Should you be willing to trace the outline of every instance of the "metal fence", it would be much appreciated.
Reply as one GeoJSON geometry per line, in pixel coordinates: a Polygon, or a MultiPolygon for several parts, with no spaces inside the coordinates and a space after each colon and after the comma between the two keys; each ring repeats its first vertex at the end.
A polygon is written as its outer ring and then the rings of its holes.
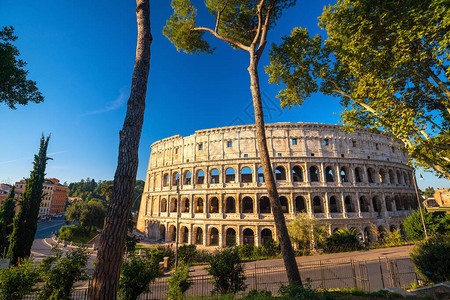
{"type": "MultiPolygon", "coordinates": [[[[359,288],[366,291],[371,291],[389,287],[409,287],[412,283],[416,284],[421,278],[416,274],[413,264],[409,258],[392,259],[380,258],[378,260],[327,262],[329,261],[322,261],[312,264],[300,264],[299,269],[303,283],[309,282],[311,288],[316,289],[359,288]]],[[[288,281],[284,267],[279,265],[275,266],[266,266],[260,267],[250,264],[246,264],[245,274],[246,278],[247,292],[254,289],[271,291],[276,296],[281,285],[287,285],[288,281]]],[[[191,278],[193,283],[186,293],[186,297],[193,297],[200,298],[204,296],[215,296],[212,293],[214,287],[212,283],[212,278],[208,275],[198,275],[191,278]]],[[[166,293],[169,289],[167,282],[169,276],[168,275],[154,281],[150,286],[150,293],[144,294],[139,297],[140,300],[161,299],[167,299],[166,293]]],[[[87,289],[74,290],[72,299],[87,299],[87,289]]],[[[30,295],[27,299],[37,299],[37,295],[30,295]]]]}

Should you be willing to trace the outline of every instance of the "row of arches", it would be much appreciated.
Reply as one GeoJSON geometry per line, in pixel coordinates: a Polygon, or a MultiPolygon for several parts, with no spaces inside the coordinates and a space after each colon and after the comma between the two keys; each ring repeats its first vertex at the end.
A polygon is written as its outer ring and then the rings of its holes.
{"type": "MultiPolygon", "coordinates": [[[[382,197],[376,195],[371,197],[362,194],[356,201],[355,197],[348,195],[340,196],[342,195],[329,195],[327,205],[325,205],[323,197],[319,195],[310,196],[311,200],[310,204],[305,196],[297,196],[290,201],[289,196],[279,196],[282,213],[300,212],[325,213],[328,206],[328,213],[338,213],[373,212],[378,214],[387,211],[394,211],[416,209],[418,205],[413,196],[396,196],[392,197],[388,196],[382,197]],[[290,209],[292,205],[292,212],[290,209]]],[[[270,199],[266,196],[260,196],[257,204],[251,196],[244,196],[238,205],[234,196],[225,196],[223,202],[216,196],[208,197],[208,203],[201,197],[194,197],[194,200],[186,197],[181,198],[180,213],[224,213],[228,214],[239,213],[260,213],[262,214],[271,213],[270,199]]],[[[169,204],[166,198],[160,199],[160,212],[178,212],[178,198],[172,197],[169,204]]]]}
{"type": "MultiPolygon", "coordinates": [[[[413,185],[413,176],[411,172],[397,169],[397,170],[381,168],[376,170],[372,167],[365,168],[359,167],[351,168],[347,166],[343,166],[338,169],[337,166],[329,165],[325,166],[323,172],[320,166],[316,165],[309,166],[307,173],[302,165],[294,165],[291,170],[292,176],[288,181],[297,182],[319,182],[323,181],[328,182],[340,182],[345,183],[349,182],[358,183],[367,183],[396,184],[411,186],[413,185]]],[[[239,181],[244,183],[259,182],[264,182],[264,175],[261,166],[257,171],[256,179],[254,178],[252,169],[247,166],[240,168],[240,181],[238,178],[235,168],[231,167],[226,168],[222,177],[218,168],[214,168],[209,171],[208,183],[212,184],[225,183],[234,183],[239,181]]],[[[206,178],[204,169],[198,169],[193,177],[190,170],[186,170],[183,174],[183,185],[202,184],[206,184],[206,178]]],[[[163,173],[163,186],[177,186],[180,182],[180,174],[176,171],[172,173],[172,180],[170,180],[170,172],[163,173]]],[[[278,165],[274,170],[275,174],[276,181],[284,181],[288,180],[286,167],[282,165],[278,165]]],[[[158,180],[156,180],[156,186],[158,186],[158,180]]],[[[157,173],[156,177],[161,176],[157,173]]]]}
{"type": "MultiPolygon", "coordinates": [[[[229,227],[224,230],[224,233],[222,243],[220,243],[221,234],[218,227],[209,227],[207,232],[200,226],[195,226],[191,229],[189,225],[180,224],[179,229],[180,227],[180,233],[178,237],[180,243],[211,246],[234,246],[239,244],[250,245],[256,245],[259,243],[256,239],[254,230],[250,228],[243,228],[240,233],[241,237],[241,241],[238,240],[236,228],[229,227]],[[191,234],[190,230],[192,230],[192,236],[191,234]]],[[[166,226],[162,224],[160,226],[160,236],[167,242],[175,242],[177,237],[177,229],[175,224],[168,225],[168,230],[166,234],[166,226]]],[[[272,230],[268,228],[263,228],[260,233],[259,237],[261,246],[268,241],[273,239],[273,235],[272,230]]]]}

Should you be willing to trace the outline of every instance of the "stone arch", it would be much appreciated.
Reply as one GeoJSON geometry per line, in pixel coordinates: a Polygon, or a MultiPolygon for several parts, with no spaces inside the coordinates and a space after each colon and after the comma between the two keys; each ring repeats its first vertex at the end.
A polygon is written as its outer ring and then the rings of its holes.
{"type": "Polygon", "coordinates": [[[333,169],[329,166],[327,166],[325,172],[326,178],[326,182],[334,182],[334,174],[333,169]]]}
{"type": "Polygon", "coordinates": [[[360,229],[356,227],[352,227],[348,230],[353,231],[356,233],[357,233],[358,237],[361,242],[362,238],[362,233],[360,229]]]}
{"type": "Polygon", "coordinates": [[[177,212],[177,199],[175,198],[171,198],[170,205],[170,210],[168,211],[173,212],[177,212]]]}
{"type": "Polygon", "coordinates": [[[159,189],[161,188],[161,176],[160,174],[156,174],[155,177],[155,187],[159,189]]]}
{"type": "Polygon", "coordinates": [[[382,205],[379,197],[378,196],[374,196],[372,199],[372,204],[374,211],[375,212],[379,215],[381,213],[382,209],[382,205]]]}
{"type": "Polygon", "coordinates": [[[392,169],[389,169],[388,173],[389,175],[389,182],[390,184],[394,184],[396,183],[395,179],[395,175],[392,169]]]}
{"type": "Polygon", "coordinates": [[[317,196],[316,195],[313,199],[313,212],[316,213],[323,213],[322,202],[322,201],[321,197],[317,196]]]}
{"type": "Polygon", "coordinates": [[[164,197],[163,199],[161,199],[160,211],[163,212],[167,212],[167,201],[164,197]]]}
{"type": "Polygon", "coordinates": [[[261,166],[258,170],[258,175],[257,173],[258,177],[258,182],[265,182],[264,179],[263,170],[261,166]]]}
{"type": "Polygon", "coordinates": [[[362,171],[360,167],[357,167],[354,169],[355,173],[355,182],[360,183],[363,181],[362,176],[362,171]]]}
{"type": "Polygon", "coordinates": [[[275,170],[275,175],[276,181],[281,181],[286,180],[286,172],[284,167],[282,166],[277,166],[275,170]]]}
{"type": "Polygon", "coordinates": [[[253,229],[247,228],[243,230],[243,244],[246,245],[254,245],[255,243],[255,237],[253,229]]]}
{"type": "Polygon", "coordinates": [[[399,196],[395,196],[394,199],[395,205],[397,210],[401,210],[403,209],[400,197],[399,196]]]}
{"type": "Polygon", "coordinates": [[[263,245],[267,243],[268,241],[273,240],[273,235],[271,229],[265,228],[261,231],[261,244],[263,245]]]}
{"type": "Polygon", "coordinates": [[[159,230],[159,235],[161,240],[165,240],[166,236],[166,229],[165,225],[161,224],[160,223],[159,230]]]}
{"type": "Polygon", "coordinates": [[[234,197],[230,197],[232,196],[226,198],[225,212],[228,213],[236,213],[236,202],[234,198],[234,197]]]}
{"type": "Polygon", "coordinates": [[[210,182],[211,184],[215,184],[219,183],[219,174],[220,174],[218,169],[216,168],[215,168],[211,170],[210,175],[210,182]]]}
{"type": "Polygon", "coordinates": [[[405,185],[409,185],[409,179],[407,174],[404,170],[403,174],[404,182],[405,185]]]}
{"type": "Polygon", "coordinates": [[[371,234],[371,229],[368,225],[366,228],[365,226],[363,233],[365,242],[370,243],[374,241],[374,238],[372,232],[371,234]]]}
{"type": "Polygon", "coordinates": [[[224,182],[229,183],[234,183],[235,181],[235,175],[236,177],[235,169],[231,167],[230,167],[226,169],[226,181],[224,182]]]}
{"type": "Polygon", "coordinates": [[[289,213],[288,199],[284,196],[280,196],[279,198],[282,212],[285,213],[289,213]]]}
{"type": "Polygon", "coordinates": [[[304,180],[303,171],[302,167],[298,166],[294,166],[293,169],[292,173],[293,177],[293,182],[303,182],[304,180]]]}
{"type": "Polygon", "coordinates": [[[382,167],[379,171],[379,182],[382,183],[387,183],[387,176],[386,172],[382,167]]]}
{"type": "Polygon", "coordinates": [[[201,169],[197,171],[197,175],[196,176],[197,180],[197,184],[204,184],[205,177],[204,175],[204,171],[201,169]]]}
{"type": "Polygon", "coordinates": [[[310,178],[310,182],[317,182],[321,181],[319,179],[319,172],[317,167],[315,166],[311,166],[309,169],[310,173],[309,171],[310,178]]]}
{"type": "Polygon", "coordinates": [[[215,227],[211,227],[209,234],[209,245],[212,246],[218,246],[219,244],[219,232],[217,228],[215,227]]]}
{"type": "Polygon", "coordinates": [[[241,182],[246,183],[251,183],[253,180],[252,169],[249,167],[245,167],[241,169],[241,182]]]}
{"type": "Polygon", "coordinates": [[[398,184],[402,184],[403,182],[401,174],[402,173],[398,170],[396,170],[397,182],[398,184]]]}
{"type": "Polygon", "coordinates": [[[179,182],[179,176],[180,176],[178,172],[174,172],[172,175],[172,186],[178,186],[179,182]]]}
{"type": "Polygon", "coordinates": [[[329,199],[329,212],[332,213],[338,213],[340,209],[339,208],[338,202],[335,196],[331,196],[329,199]]]}
{"type": "Polygon", "coordinates": [[[373,168],[369,167],[368,169],[367,167],[367,178],[369,183],[375,183],[375,172],[373,168]]]}
{"type": "Polygon", "coordinates": [[[236,244],[236,230],[232,228],[227,228],[226,231],[226,243],[225,241],[226,246],[235,246],[236,244]]]}
{"type": "Polygon", "coordinates": [[[347,182],[349,182],[349,175],[348,168],[346,167],[341,167],[340,173],[341,181],[342,183],[347,182]]]}
{"type": "Polygon", "coordinates": [[[247,196],[243,198],[242,203],[242,212],[245,213],[253,213],[253,199],[251,197],[247,196]]]}
{"type": "Polygon", "coordinates": [[[169,186],[170,176],[169,178],[169,173],[164,173],[163,178],[163,186],[169,186]]]}
{"type": "Polygon", "coordinates": [[[378,238],[381,240],[383,240],[387,238],[388,237],[388,233],[385,227],[381,225],[379,226],[378,226],[377,230],[378,238]]]}
{"type": "Polygon", "coordinates": [[[349,213],[355,212],[354,205],[352,200],[350,196],[346,196],[344,200],[345,208],[346,212],[349,213]]]}
{"type": "Polygon", "coordinates": [[[189,198],[185,198],[182,200],[181,207],[181,212],[185,213],[189,212],[190,205],[190,201],[189,198]]]}
{"type": "Polygon", "coordinates": [[[175,242],[176,240],[176,234],[177,236],[176,227],[175,225],[170,225],[169,228],[169,236],[168,241],[171,242],[175,242]]]}
{"type": "Polygon", "coordinates": [[[271,209],[270,202],[269,198],[265,196],[262,196],[259,200],[259,207],[260,213],[271,213],[271,209]]]}
{"type": "Polygon", "coordinates": [[[392,211],[392,201],[389,196],[386,196],[385,198],[385,202],[386,210],[388,211],[392,211]]]}
{"type": "Polygon", "coordinates": [[[194,230],[194,244],[198,245],[202,245],[203,243],[203,229],[200,227],[195,227],[194,230]]]}
{"type": "Polygon", "coordinates": [[[203,213],[204,211],[204,202],[202,198],[197,198],[196,201],[195,209],[195,213],[203,213]]]}
{"type": "Polygon", "coordinates": [[[363,212],[369,212],[369,209],[370,205],[366,197],[365,196],[361,196],[359,200],[360,202],[360,211],[363,212]]]}
{"type": "Polygon", "coordinates": [[[305,198],[301,196],[297,196],[295,199],[295,211],[298,212],[307,212],[306,202],[305,198]]]}
{"type": "Polygon", "coordinates": [[[184,177],[184,184],[186,185],[190,185],[192,184],[191,171],[187,170],[186,172],[185,170],[184,177]]]}
{"type": "Polygon", "coordinates": [[[219,199],[216,197],[212,197],[209,204],[210,207],[209,212],[212,213],[219,213],[219,199]]]}
{"type": "Polygon", "coordinates": [[[189,228],[188,230],[187,226],[182,226],[180,230],[180,235],[182,244],[183,243],[188,243],[189,241],[189,228]]]}

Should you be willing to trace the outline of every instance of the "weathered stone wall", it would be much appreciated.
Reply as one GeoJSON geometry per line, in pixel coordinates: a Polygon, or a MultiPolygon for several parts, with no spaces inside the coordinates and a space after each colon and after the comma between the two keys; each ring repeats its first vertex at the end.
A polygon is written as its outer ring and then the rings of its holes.
{"type": "MultiPolygon", "coordinates": [[[[229,243],[254,243],[259,245],[275,235],[273,219],[267,202],[265,186],[259,162],[254,124],[201,130],[185,138],[179,135],[164,139],[153,144],[138,221],[138,228],[152,238],[174,241],[176,236],[177,213],[180,242],[219,246],[229,243]]],[[[358,130],[352,133],[343,131],[341,126],[333,125],[302,123],[278,123],[266,125],[267,140],[281,201],[287,220],[294,218],[297,212],[304,211],[329,224],[331,230],[354,227],[364,239],[375,238],[373,231],[399,228],[401,221],[417,204],[414,194],[413,169],[406,165],[408,158],[388,136],[371,133],[366,130],[358,130]]]]}

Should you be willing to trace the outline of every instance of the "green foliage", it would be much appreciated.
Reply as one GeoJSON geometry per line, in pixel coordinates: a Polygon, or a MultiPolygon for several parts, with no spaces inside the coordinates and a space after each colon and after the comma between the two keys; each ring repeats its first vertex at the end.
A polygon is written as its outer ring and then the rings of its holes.
{"type": "MultiPolygon", "coordinates": [[[[403,222],[403,227],[409,239],[414,240],[422,240],[425,236],[421,217],[419,209],[412,214],[407,217],[403,222]]],[[[422,210],[423,214],[424,220],[428,236],[432,235],[436,233],[439,227],[440,219],[433,216],[434,215],[424,209],[422,210]]]]}
{"type": "Polygon", "coordinates": [[[298,213],[294,219],[287,224],[288,231],[292,242],[296,245],[298,250],[299,250],[305,255],[309,254],[312,250],[316,248],[316,245],[319,246],[324,244],[326,240],[327,234],[327,225],[321,223],[315,218],[310,216],[306,213],[298,213]]]}
{"type": "Polygon", "coordinates": [[[361,247],[360,241],[357,233],[355,229],[338,229],[337,231],[333,232],[333,234],[326,239],[325,246],[325,252],[337,252],[350,251],[359,250],[361,247]]]}
{"type": "Polygon", "coordinates": [[[13,185],[9,194],[2,203],[0,207],[0,251],[3,251],[3,249],[8,249],[9,245],[9,238],[13,230],[13,221],[15,214],[15,206],[16,202],[14,198],[15,194],[13,185]]]}
{"type": "Polygon", "coordinates": [[[281,285],[279,292],[281,299],[292,299],[313,300],[324,299],[323,294],[315,291],[316,290],[311,289],[311,282],[309,278],[307,278],[307,283],[302,286],[295,283],[292,283],[288,285],[281,285]]]}
{"type": "Polygon", "coordinates": [[[36,290],[34,287],[39,277],[39,272],[34,266],[33,262],[29,259],[25,259],[17,266],[12,266],[7,269],[0,269],[0,299],[5,300],[11,300],[22,299],[26,295],[30,294],[36,290]]]}
{"type": "Polygon", "coordinates": [[[404,239],[400,232],[400,229],[395,229],[395,230],[387,232],[387,236],[385,236],[383,240],[379,241],[385,246],[392,247],[399,246],[405,244],[404,239]]]}
{"type": "Polygon", "coordinates": [[[214,286],[214,290],[222,294],[236,293],[240,291],[244,291],[246,288],[244,270],[237,248],[228,248],[218,251],[209,258],[209,265],[206,269],[209,275],[212,275],[213,279],[212,282],[214,286]]]}
{"type": "Polygon", "coordinates": [[[431,197],[434,195],[435,191],[433,187],[428,187],[425,189],[426,190],[422,192],[422,195],[425,195],[431,197]]]}
{"type": "Polygon", "coordinates": [[[71,296],[75,282],[88,279],[85,269],[90,255],[86,249],[79,248],[71,251],[69,251],[64,257],[61,250],[56,250],[56,255],[45,258],[40,265],[41,277],[44,284],[39,295],[39,299],[60,300],[68,300],[72,299],[71,296]]]}
{"type": "Polygon", "coordinates": [[[439,175],[450,179],[449,146],[450,113],[449,68],[450,46],[448,34],[450,23],[448,16],[448,4],[444,1],[425,0],[421,1],[413,0],[399,1],[343,0],[326,7],[321,17],[319,26],[327,31],[327,38],[324,43],[320,36],[310,37],[306,29],[295,28],[289,37],[285,37],[281,45],[272,47],[270,54],[271,66],[266,68],[271,83],[284,83],[285,87],[279,94],[282,106],[301,105],[304,100],[316,92],[340,98],[342,105],[345,109],[341,116],[348,130],[361,126],[369,127],[373,132],[379,130],[391,133],[396,139],[401,141],[418,166],[433,170],[439,175]]]}
{"type": "Polygon", "coordinates": [[[245,245],[239,245],[235,247],[241,259],[245,259],[246,258],[248,259],[253,257],[255,247],[252,245],[247,244],[245,245]]]}
{"type": "Polygon", "coordinates": [[[67,226],[62,226],[59,231],[58,237],[62,240],[65,241],[74,241],[75,238],[80,236],[84,236],[85,234],[84,228],[78,225],[65,225],[67,226]]]}
{"type": "Polygon", "coordinates": [[[170,300],[175,300],[184,299],[184,294],[189,288],[193,282],[189,278],[189,265],[182,263],[180,263],[172,274],[168,280],[169,291],[164,294],[169,297],[170,300]]]}
{"type": "Polygon", "coordinates": [[[164,262],[164,257],[169,257],[169,267],[173,266],[173,265],[175,261],[175,256],[174,252],[171,248],[167,247],[154,247],[156,248],[147,249],[146,252],[146,256],[151,263],[156,265],[160,262],[164,262]]]}
{"type": "Polygon", "coordinates": [[[16,104],[25,105],[29,102],[33,102],[37,103],[42,102],[44,98],[36,86],[36,82],[27,79],[28,71],[22,69],[26,66],[26,62],[18,58],[20,54],[16,46],[12,44],[17,38],[14,34],[14,28],[11,26],[4,26],[0,31],[0,102],[4,102],[12,109],[16,109],[16,104]]]}
{"type": "Polygon", "coordinates": [[[272,239],[269,239],[271,240],[266,241],[262,247],[262,255],[271,258],[269,257],[274,257],[280,255],[281,251],[281,250],[280,246],[278,242],[272,239]]]}
{"type": "Polygon", "coordinates": [[[50,158],[47,157],[47,149],[50,136],[46,138],[41,136],[39,154],[34,156],[33,168],[22,195],[22,201],[19,202],[19,209],[17,214],[14,218],[13,226],[13,230],[7,256],[11,259],[11,263],[16,264],[19,258],[25,258],[30,256],[32,246],[37,228],[37,224],[40,205],[43,195],[43,185],[45,174],[45,170],[47,162],[50,158]]]}
{"type": "Polygon", "coordinates": [[[178,260],[181,262],[185,262],[183,263],[188,264],[193,263],[197,255],[197,252],[196,245],[190,244],[192,245],[183,245],[178,248],[178,260]]]}
{"type": "Polygon", "coordinates": [[[137,299],[140,294],[147,292],[149,292],[150,283],[162,275],[159,270],[158,264],[145,256],[139,257],[132,254],[128,259],[124,260],[121,269],[119,283],[119,298],[123,300],[132,300],[137,299]]]}
{"type": "Polygon", "coordinates": [[[264,290],[254,290],[256,289],[249,291],[250,292],[246,295],[240,298],[240,299],[245,300],[257,300],[274,299],[273,295],[272,297],[272,292],[264,290]]]}
{"type": "Polygon", "coordinates": [[[86,233],[90,232],[96,228],[102,228],[106,214],[107,208],[103,203],[99,201],[92,200],[88,202],[83,201],[75,202],[67,208],[66,216],[66,220],[70,222],[77,222],[84,228],[86,233]]]}
{"type": "Polygon", "coordinates": [[[140,239],[132,235],[127,235],[125,245],[125,249],[126,253],[132,253],[135,251],[137,243],[141,240],[140,239]]]}
{"type": "Polygon", "coordinates": [[[445,282],[450,280],[450,235],[441,236],[437,235],[422,241],[415,246],[410,254],[414,265],[418,274],[422,276],[425,280],[437,283],[440,282],[445,282]]]}

